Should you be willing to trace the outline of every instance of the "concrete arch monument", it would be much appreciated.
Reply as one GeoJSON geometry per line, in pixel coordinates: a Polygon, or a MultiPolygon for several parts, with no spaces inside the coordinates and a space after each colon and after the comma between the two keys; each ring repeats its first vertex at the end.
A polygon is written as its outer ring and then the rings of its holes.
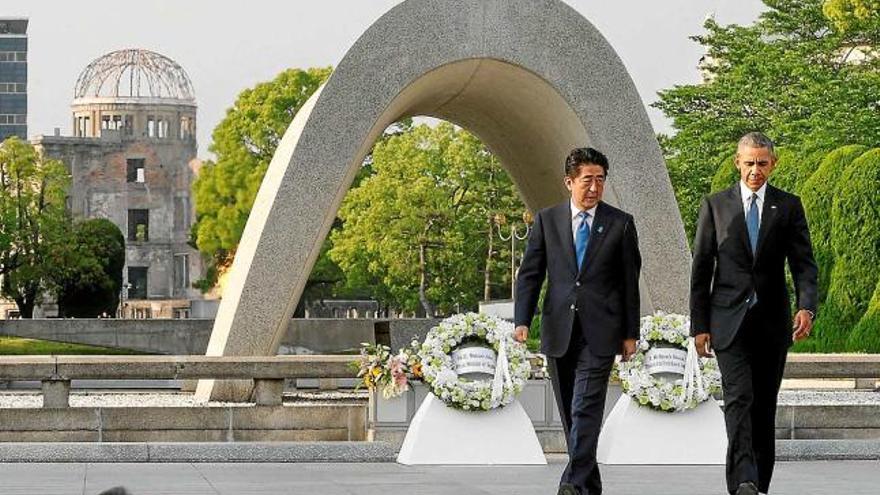
{"type": "MultiPolygon", "coordinates": [[[[529,209],[540,209],[568,197],[561,178],[564,158],[573,147],[589,145],[606,152],[611,163],[606,199],[635,215],[644,262],[642,312],[658,309],[685,311],[690,257],[679,212],[659,147],[638,93],[621,60],[596,28],[575,10],[559,0],[405,0],[380,18],[356,41],[324,86],[301,108],[279,145],[259,191],[238,250],[208,346],[208,355],[274,355],[339,206],[365,155],[386,127],[403,117],[425,115],[451,121],[472,131],[492,150],[512,177],[529,209]]],[[[197,393],[200,398],[244,399],[245,388],[200,382],[197,393]]]]}

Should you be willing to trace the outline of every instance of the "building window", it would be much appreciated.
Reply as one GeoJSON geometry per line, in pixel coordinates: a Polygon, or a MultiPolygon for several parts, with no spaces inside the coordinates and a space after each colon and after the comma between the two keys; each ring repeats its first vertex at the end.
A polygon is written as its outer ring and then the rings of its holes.
{"type": "Polygon", "coordinates": [[[101,128],[108,130],[118,130],[122,128],[122,115],[102,115],[101,128]]]}
{"type": "Polygon", "coordinates": [[[21,51],[0,51],[0,62],[26,62],[27,58],[27,52],[21,51]]]}
{"type": "Polygon", "coordinates": [[[26,114],[0,114],[0,125],[22,125],[26,124],[27,116],[26,114]]]}
{"type": "Polygon", "coordinates": [[[27,93],[26,83],[14,83],[12,82],[8,83],[4,83],[0,82],[0,93],[8,94],[15,93],[27,93]]]}
{"type": "Polygon", "coordinates": [[[156,121],[156,117],[153,115],[147,115],[147,137],[156,137],[157,130],[156,121]]]}
{"type": "Polygon", "coordinates": [[[128,136],[132,136],[134,127],[133,122],[133,115],[124,115],[124,123],[123,127],[124,131],[124,135],[128,136]]]}
{"type": "Polygon", "coordinates": [[[174,254],[173,278],[174,288],[178,290],[186,290],[189,285],[189,269],[188,262],[189,254],[174,254]]]}
{"type": "Polygon", "coordinates": [[[181,116],[180,121],[179,138],[182,140],[191,140],[194,135],[194,123],[192,118],[188,116],[181,116]]]}
{"type": "Polygon", "coordinates": [[[159,118],[157,121],[157,138],[164,139],[169,137],[169,121],[164,118],[159,118]]]}
{"type": "Polygon", "coordinates": [[[90,135],[90,117],[86,116],[81,116],[76,118],[76,126],[75,135],[78,137],[86,137],[90,135]]]}
{"type": "Polygon", "coordinates": [[[130,209],[128,212],[128,240],[132,241],[143,242],[149,241],[149,210],[145,209],[130,209]]]}
{"type": "Polygon", "coordinates": [[[132,183],[145,183],[145,159],[141,158],[130,158],[126,160],[127,164],[127,182],[132,183]]]}
{"type": "Polygon", "coordinates": [[[148,267],[128,267],[128,282],[129,286],[127,299],[147,299],[147,277],[148,267]]]}

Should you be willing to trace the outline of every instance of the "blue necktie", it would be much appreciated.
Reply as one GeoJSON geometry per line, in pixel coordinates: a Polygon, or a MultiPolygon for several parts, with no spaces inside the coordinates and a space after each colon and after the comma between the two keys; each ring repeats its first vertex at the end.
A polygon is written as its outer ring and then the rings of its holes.
{"type": "Polygon", "coordinates": [[[756,253],[759,231],[759,215],[757,201],[758,195],[753,193],[751,197],[751,202],[747,216],[747,225],[749,237],[753,255],[756,253]]]}
{"type": "MultiPolygon", "coordinates": [[[[753,255],[756,256],[756,251],[759,232],[759,217],[757,201],[757,194],[752,193],[751,202],[747,216],[747,225],[750,243],[753,255]]],[[[751,299],[749,306],[750,307],[754,306],[758,300],[757,292],[754,292],[751,299]]]]}
{"type": "Polygon", "coordinates": [[[585,212],[580,212],[578,216],[581,218],[581,222],[577,229],[575,239],[575,245],[577,260],[578,270],[580,270],[584,262],[586,250],[589,242],[590,232],[589,225],[586,219],[589,217],[589,213],[585,212]]]}

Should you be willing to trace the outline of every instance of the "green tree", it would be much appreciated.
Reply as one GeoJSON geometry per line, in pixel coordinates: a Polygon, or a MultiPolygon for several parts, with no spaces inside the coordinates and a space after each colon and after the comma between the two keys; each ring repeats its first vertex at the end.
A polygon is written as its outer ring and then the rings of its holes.
{"type": "Polygon", "coordinates": [[[65,202],[69,176],[64,165],[59,161],[45,159],[28,143],[14,137],[6,140],[0,146],[0,273],[3,277],[2,294],[16,303],[23,318],[32,318],[34,307],[41,301],[44,288],[49,249],[63,234],[69,222],[65,202]]]}
{"type": "Polygon", "coordinates": [[[55,242],[48,254],[46,272],[59,307],[59,316],[64,317],[95,318],[103,314],[114,315],[118,305],[125,261],[125,242],[123,234],[117,226],[107,219],[92,219],[79,222],[70,226],[68,234],[55,242]]]}
{"type": "Polygon", "coordinates": [[[693,223],[686,220],[695,217],[699,202],[692,199],[710,191],[718,157],[735,145],[737,139],[748,131],[761,130],[783,146],[805,158],[820,150],[830,150],[848,144],[873,145],[880,141],[880,114],[876,95],[880,80],[879,57],[859,57],[858,53],[877,53],[876,37],[862,24],[851,24],[847,30],[839,29],[823,11],[822,0],[763,0],[768,8],[752,26],[723,26],[710,19],[705,24],[706,33],[692,38],[705,47],[708,57],[703,66],[708,76],[702,84],[677,86],[660,92],[660,100],[656,104],[672,121],[676,134],[660,138],[677,196],[689,198],[680,204],[689,237],[693,235],[693,223]]]}
{"type": "Polygon", "coordinates": [[[307,70],[293,69],[285,70],[271,81],[258,84],[253,88],[242,91],[224,118],[213,131],[210,149],[217,159],[205,163],[193,185],[196,215],[196,222],[193,227],[193,243],[209,261],[208,276],[199,284],[204,291],[214,286],[219,271],[231,264],[258,190],[278,143],[299,109],[330,75],[331,68],[313,68],[307,70]]]}
{"type": "Polygon", "coordinates": [[[373,174],[347,194],[339,213],[343,228],[331,234],[332,247],[328,255],[342,268],[348,280],[359,284],[374,282],[377,296],[398,308],[430,315],[475,306],[480,297],[486,293],[486,270],[490,272],[489,279],[504,280],[504,265],[498,261],[501,248],[490,248],[490,236],[495,235],[493,220],[499,213],[512,220],[524,212],[513,185],[496,160],[474,136],[447,123],[442,123],[434,128],[422,125],[378,143],[374,148],[372,158],[373,174]]]}

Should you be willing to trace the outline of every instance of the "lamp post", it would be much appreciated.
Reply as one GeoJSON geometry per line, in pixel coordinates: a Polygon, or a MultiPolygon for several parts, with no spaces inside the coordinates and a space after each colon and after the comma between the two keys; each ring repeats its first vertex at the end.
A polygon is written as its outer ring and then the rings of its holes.
{"type": "Polygon", "coordinates": [[[132,283],[126,283],[122,284],[120,292],[120,309],[118,313],[118,317],[124,319],[125,317],[126,302],[128,298],[129,291],[132,287],[132,283]]]}
{"type": "Polygon", "coordinates": [[[509,226],[509,233],[505,233],[504,227],[507,223],[506,215],[498,214],[495,217],[495,223],[498,227],[498,234],[500,239],[505,242],[510,240],[511,291],[511,300],[515,299],[515,293],[516,277],[518,270],[516,262],[516,241],[527,239],[531,230],[531,224],[533,220],[532,213],[527,210],[522,213],[522,221],[525,227],[521,232],[516,222],[511,222],[509,226]]]}

